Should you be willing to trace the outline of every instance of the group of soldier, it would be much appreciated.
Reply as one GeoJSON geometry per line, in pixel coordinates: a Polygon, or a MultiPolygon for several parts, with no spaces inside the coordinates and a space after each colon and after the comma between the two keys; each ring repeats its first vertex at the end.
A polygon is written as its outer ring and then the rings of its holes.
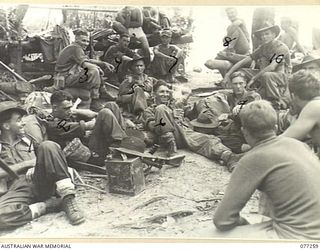
{"type": "Polygon", "coordinates": [[[0,227],[4,229],[23,225],[45,213],[64,210],[71,224],[75,225],[85,222],[84,216],[78,208],[75,198],[75,188],[68,170],[68,160],[78,160],[103,164],[111,148],[118,148],[126,137],[150,147],[156,143],[164,148],[168,157],[176,155],[179,149],[185,148],[216,161],[220,161],[232,173],[227,190],[214,215],[215,232],[209,232],[212,237],[230,237],[320,239],[320,163],[315,153],[320,139],[319,129],[320,81],[320,58],[306,53],[303,61],[292,68],[290,51],[286,45],[278,39],[281,31],[279,26],[265,22],[253,35],[261,45],[250,54],[249,37],[243,21],[237,17],[236,8],[227,8],[227,15],[232,23],[227,30],[230,45],[215,58],[204,63],[210,69],[218,69],[223,77],[220,90],[208,97],[190,103],[189,94],[178,100],[173,98],[172,85],[176,83],[175,75],[183,54],[177,45],[170,44],[172,31],[163,26],[162,22],[148,15],[150,10],[127,6],[116,16],[115,29],[120,35],[118,44],[108,47],[101,60],[89,59],[84,52],[90,42],[86,30],[75,30],[75,42],[61,50],[55,66],[55,78],[63,82],[44,89],[50,92],[51,113],[43,118],[44,110],[31,115],[17,103],[10,101],[0,103],[0,125],[1,159],[13,170],[23,175],[16,176],[1,170],[0,227]],[[245,218],[240,216],[240,212],[256,189],[262,192],[261,201],[265,202],[264,213],[272,219],[251,226],[245,218]],[[153,48],[153,57],[144,31],[146,27],[160,30],[161,43],[153,48]],[[110,81],[119,87],[118,97],[110,95],[104,80],[110,81]],[[130,50],[128,46],[132,37],[138,38],[142,45],[141,51],[130,50]],[[80,154],[66,155],[66,148],[70,147],[70,143],[77,144],[80,154]],[[138,137],[129,133],[131,128],[141,132],[138,137]],[[80,106],[74,107],[74,100],[81,98],[80,106]],[[314,152],[305,145],[311,145],[314,152]],[[89,151],[88,158],[83,152],[89,151]],[[64,129],[60,127],[62,119],[64,129]]]}

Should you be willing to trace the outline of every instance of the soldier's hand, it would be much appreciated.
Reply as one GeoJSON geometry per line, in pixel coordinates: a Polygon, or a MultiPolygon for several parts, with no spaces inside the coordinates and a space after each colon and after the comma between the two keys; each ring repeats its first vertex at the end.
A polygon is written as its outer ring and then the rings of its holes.
{"type": "Polygon", "coordinates": [[[221,114],[218,118],[218,121],[227,121],[229,117],[230,116],[226,113],[221,114]]]}
{"type": "Polygon", "coordinates": [[[106,69],[111,72],[112,72],[116,69],[115,68],[113,65],[106,62],[104,64],[106,69]]]}
{"type": "Polygon", "coordinates": [[[254,83],[254,81],[256,80],[252,79],[248,82],[247,87],[247,89],[250,89],[254,83]]]}
{"type": "Polygon", "coordinates": [[[226,74],[224,78],[221,83],[222,86],[225,87],[231,82],[229,75],[226,74]]]}
{"type": "Polygon", "coordinates": [[[232,113],[235,117],[236,116],[238,115],[242,107],[242,105],[237,105],[233,108],[232,113]]]}
{"type": "Polygon", "coordinates": [[[125,118],[125,122],[126,128],[135,129],[137,129],[136,124],[131,121],[132,120],[126,119],[125,118]]]}
{"type": "Polygon", "coordinates": [[[29,169],[28,170],[26,174],[26,180],[30,183],[32,183],[34,173],[35,169],[34,167],[29,169]]]}

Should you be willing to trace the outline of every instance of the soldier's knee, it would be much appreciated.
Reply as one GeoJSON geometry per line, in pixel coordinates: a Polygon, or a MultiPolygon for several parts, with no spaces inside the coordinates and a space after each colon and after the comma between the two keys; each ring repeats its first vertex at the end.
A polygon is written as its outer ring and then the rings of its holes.
{"type": "Polygon", "coordinates": [[[105,104],[105,107],[112,110],[116,110],[120,108],[119,107],[117,103],[115,102],[110,102],[112,101],[108,102],[105,104]]]}
{"type": "Polygon", "coordinates": [[[41,143],[40,142],[39,149],[40,150],[53,150],[60,149],[60,145],[55,142],[51,141],[45,141],[41,143]]]}
{"type": "Polygon", "coordinates": [[[99,111],[99,115],[103,116],[108,117],[113,115],[113,112],[108,108],[104,108],[99,111]]]}

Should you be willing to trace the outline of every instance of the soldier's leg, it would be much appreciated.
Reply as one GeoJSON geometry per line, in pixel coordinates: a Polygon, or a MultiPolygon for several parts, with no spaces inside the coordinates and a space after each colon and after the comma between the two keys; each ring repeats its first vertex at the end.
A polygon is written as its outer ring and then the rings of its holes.
{"type": "Polygon", "coordinates": [[[50,141],[43,141],[40,145],[36,151],[37,155],[37,160],[34,174],[33,179],[35,186],[35,192],[38,200],[44,200],[50,197],[56,193],[61,197],[63,209],[64,209],[71,224],[79,224],[85,221],[85,219],[80,211],[77,206],[75,199],[75,187],[71,180],[68,170],[67,162],[65,156],[62,151],[60,147],[57,143],[50,141]]]}

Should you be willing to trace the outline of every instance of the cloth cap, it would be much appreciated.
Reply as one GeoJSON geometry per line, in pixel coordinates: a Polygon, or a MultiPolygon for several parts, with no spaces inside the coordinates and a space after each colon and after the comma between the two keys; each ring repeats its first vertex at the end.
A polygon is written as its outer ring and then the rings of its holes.
{"type": "Polygon", "coordinates": [[[171,39],[172,35],[172,32],[169,30],[163,30],[160,34],[161,37],[164,36],[170,37],[171,39]]]}

